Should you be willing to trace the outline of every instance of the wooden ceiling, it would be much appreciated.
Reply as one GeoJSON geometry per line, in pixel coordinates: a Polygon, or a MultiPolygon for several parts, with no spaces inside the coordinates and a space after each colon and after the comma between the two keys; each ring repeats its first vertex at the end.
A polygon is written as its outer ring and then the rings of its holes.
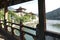
{"type": "Polygon", "coordinates": [[[33,1],[31,0],[0,0],[0,8],[2,8],[6,5],[10,6],[15,5],[21,3],[28,2],[29,1],[33,1]]]}

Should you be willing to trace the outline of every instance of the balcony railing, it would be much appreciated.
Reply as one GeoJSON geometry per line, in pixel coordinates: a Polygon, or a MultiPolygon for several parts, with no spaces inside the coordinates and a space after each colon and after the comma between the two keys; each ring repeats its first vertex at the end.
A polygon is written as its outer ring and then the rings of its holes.
{"type": "Polygon", "coordinates": [[[7,20],[0,20],[0,28],[3,29],[11,35],[13,35],[16,39],[21,40],[26,40],[24,36],[26,34],[27,34],[33,37],[34,40],[36,40],[36,34],[34,34],[24,31],[23,28],[25,28],[30,29],[36,31],[36,29],[34,28],[23,25],[21,21],[20,24],[18,24],[6,21],[7,20]],[[17,30],[18,31],[20,35],[19,36],[15,35],[14,30],[17,30]],[[19,29],[12,26],[13,25],[15,25],[19,26],[19,29]],[[9,26],[11,29],[11,31],[9,33],[8,28],[9,26]],[[11,25],[8,25],[8,23],[11,24],[11,25]]]}

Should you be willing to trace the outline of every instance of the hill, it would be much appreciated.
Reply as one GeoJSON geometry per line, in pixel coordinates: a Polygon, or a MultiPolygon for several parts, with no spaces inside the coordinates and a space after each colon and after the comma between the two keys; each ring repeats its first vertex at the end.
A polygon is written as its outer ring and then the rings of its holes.
{"type": "Polygon", "coordinates": [[[60,20],[60,8],[57,9],[50,12],[46,13],[46,19],[53,20],[60,20]]]}

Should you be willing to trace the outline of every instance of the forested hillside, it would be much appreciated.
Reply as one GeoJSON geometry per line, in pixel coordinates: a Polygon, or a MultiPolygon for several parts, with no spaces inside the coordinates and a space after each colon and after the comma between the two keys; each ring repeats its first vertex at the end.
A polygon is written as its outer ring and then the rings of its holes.
{"type": "Polygon", "coordinates": [[[50,12],[46,13],[46,18],[50,20],[60,20],[60,8],[57,9],[50,12]]]}

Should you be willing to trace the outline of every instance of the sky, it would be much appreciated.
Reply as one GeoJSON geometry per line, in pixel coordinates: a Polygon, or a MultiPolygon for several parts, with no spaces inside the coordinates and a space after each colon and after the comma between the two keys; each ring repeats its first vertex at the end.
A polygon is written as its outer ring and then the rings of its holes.
{"type": "Polygon", "coordinates": [[[28,9],[25,11],[29,12],[38,13],[38,1],[36,0],[32,1],[23,3],[17,5],[11,6],[12,8],[16,9],[20,7],[28,9]]]}
{"type": "MultiPolygon", "coordinates": [[[[33,0],[33,1],[22,3],[17,5],[11,6],[10,7],[14,9],[16,9],[20,7],[26,8],[27,9],[26,12],[32,12],[36,14],[38,13],[38,0],[33,0]]],[[[60,0],[45,0],[45,7],[46,13],[54,10],[58,8],[60,8],[60,0]]]]}
{"type": "Polygon", "coordinates": [[[58,8],[60,8],[60,0],[45,0],[45,6],[46,12],[49,12],[58,8]]]}

